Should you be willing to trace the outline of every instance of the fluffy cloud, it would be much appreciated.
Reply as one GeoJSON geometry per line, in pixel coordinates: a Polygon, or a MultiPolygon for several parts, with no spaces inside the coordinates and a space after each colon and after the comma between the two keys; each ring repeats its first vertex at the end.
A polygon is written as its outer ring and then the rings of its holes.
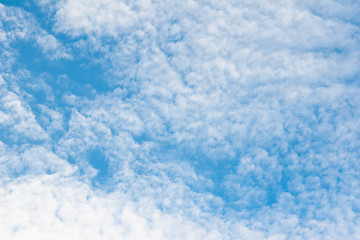
{"type": "Polygon", "coordinates": [[[130,201],[122,192],[116,191],[110,194],[103,195],[92,191],[86,184],[79,182],[74,178],[61,178],[56,175],[45,175],[28,179],[19,179],[4,187],[1,192],[6,196],[1,199],[2,210],[1,213],[1,237],[8,239],[22,239],[26,238],[41,239],[53,238],[58,239],[66,238],[73,239],[174,239],[218,239],[220,235],[215,224],[213,229],[199,225],[198,221],[193,221],[180,216],[164,214],[149,203],[142,202],[136,203],[130,201]]]}
{"type": "Polygon", "coordinates": [[[1,46],[8,60],[1,64],[4,74],[1,87],[1,164],[4,176],[2,188],[4,212],[1,219],[13,212],[20,216],[0,223],[5,238],[21,239],[32,234],[33,238],[108,239],[198,239],[359,239],[359,144],[359,33],[357,11],[360,7],[356,1],[339,2],[328,0],[312,3],[308,1],[280,1],[276,3],[247,1],[184,1],[180,3],[168,1],[56,1],[38,0],[37,5],[48,18],[52,27],[47,31],[41,29],[31,14],[17,8],[1,6],[4,28],[0,34],[1,46]],[[24,68],[12,73],[17,54],[9,39],[20,41],[33,41],[43,55],[60,66],[57,70],[44,66],[40,75],[30,69],[27,76],[34,84],[24,82],[17,73],[28,73],[24,68]],[[97,78],[84,84],[96,65],[101,71],[97,78]],[[86,75],[72,73],[74,64],[89,66],[80,68],[86,75]],[[93,163],[102,160],[105,170],[93,163]],[[39,92],[45,92],[45,98],[39,97],[39,92]]]}
{"type": "Polygon", "coordinates": [[[8,141],[17,141],[19,137],[24,138],[28,138],[34,140],[41,140],[47,138],[46,132],[39,126],[35,119],[34,115],[29,108],[29,107],[25,102],[21,100],[17,94],[9,90],[3,78],[0,78],[1,104],[1,108],[0,112],[1,116],[1,130],[3,131],[2,138],[4,138],[8,141]]]}
{"type": "Polygon", "coordinates": [[[2,29],[0,33],[1,39],[1,45],[8,48],[13,46],[16,41],[20,40],[31,41],[39,47],[44,56],[51,60],[58,59],[71,59],[71,56],[66,48],[60,44],[58,40],[53,36],[40,27],[32,15],[26,12],[19,8],[11,7],[7,7],[1,4],[0,7],[0,22],[2,29]]]}

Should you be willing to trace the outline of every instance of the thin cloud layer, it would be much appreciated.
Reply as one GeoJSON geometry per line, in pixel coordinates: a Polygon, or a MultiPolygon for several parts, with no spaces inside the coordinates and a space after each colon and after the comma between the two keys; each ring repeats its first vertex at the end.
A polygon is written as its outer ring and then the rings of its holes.
{"type": "Polygon", "coordinates": [[[7,239],[64,239],[360,239],[360,206],[359,72],[360,58],[359,17],[360,5],[355,1],[340,2],[328,0],[313,3],[309,1],[280,1],[276,3],[247,1],[184,1],[180,3],[169,1],[55,1],[39,0],[16,6],[0,5],[1,16],[0,45],[2,59],[0,85],[0,194],[0,237],[7,239]]]}

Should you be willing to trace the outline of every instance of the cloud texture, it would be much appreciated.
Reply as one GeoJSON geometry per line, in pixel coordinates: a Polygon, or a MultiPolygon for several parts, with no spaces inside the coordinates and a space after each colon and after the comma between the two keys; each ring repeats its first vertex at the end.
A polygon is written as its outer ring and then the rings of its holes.
{"type": "Polygon", "coordinates": [[[276,1],[181,1],[63,0],[57,1],[37,0],[0,4],[0,190],[0,239],[9,239],[271,239],[360,239],[360,89],[359,85],[360,67],[360,4],[356,1],[276,1]]]}

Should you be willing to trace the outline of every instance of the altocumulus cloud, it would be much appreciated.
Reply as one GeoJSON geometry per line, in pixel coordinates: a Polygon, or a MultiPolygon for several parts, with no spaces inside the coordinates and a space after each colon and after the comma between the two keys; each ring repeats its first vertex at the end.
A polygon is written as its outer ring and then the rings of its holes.
{"type": "Polygon", "coordinates": [[[5,0],[0,6],[0,239],[192,239],[237,240],[294,239],[360,239],[360,27],[360,5],[358,1],[323,0],[318,2],[290,0],[272,1],[223,0],[219,1],[81,0],[41,0],[17,1],[5,0]]]}

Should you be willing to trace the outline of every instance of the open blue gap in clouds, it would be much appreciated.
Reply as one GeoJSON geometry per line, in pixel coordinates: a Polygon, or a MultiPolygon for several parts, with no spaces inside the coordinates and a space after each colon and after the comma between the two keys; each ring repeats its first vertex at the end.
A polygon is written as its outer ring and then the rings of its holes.
{"type": "MultiPolygon", "coordinates": [[[[223,1],[207,3],[199,1],[179,3],[140,1],[75,1],[3,1],[2,30],[7,33],[28,29],[24,36],[17,35],[9,42],[1,37],[1,50],[13,53],[14,61],[9,61],[10,68],[2,67],[0,122],[1,186],[4,196],[3,205],[19,202],[23,212],[62,219],[48,228],[56,238],[67,232],[73,240],[82,230],[80,223],[90,226],[93,239],[111,239],[114,232],[124,239],[268,239],[359,239],[360,225],[359,126],[359,28],[355,10],[360,8],[357,2],[321,1],[319,8],[308,1],[301,2],[261,3],[223,1]],[[49,208],[56,206],[52,217],[52,210],[27,209],[21,194],[28,194],[26,200],[36,196],[33,188],[45,196],[40,204],[49,208]],[[50,35],[58,41],[52,45],[37,39],[50,35]],[[96,222],[96,215],[110,220],[105,225],[96,222]],[[78,229],[61,227],[68,222],[75,222],[78,229]],[[15,19],[29,19],[28,26],[15,19]],[[64,193],[52,198],[51,191],[64,193]],[[79,209],[76,215],[70,214],[69,209],[79,209]],[[32,134],[26,134],[26,126],[34,130],[32,134]],[[92,217],[83,217],[84,208],[92,217]]],[[[36,226],[20,227],[28,220],[13,220],[0,223],[4,238],[21,238],[29,231],[37,232],[40,239],[49,236],[47,230],[36,230],[36,226]]],[[[41,217],[37,225],[45,227],[41,217]]]]}

